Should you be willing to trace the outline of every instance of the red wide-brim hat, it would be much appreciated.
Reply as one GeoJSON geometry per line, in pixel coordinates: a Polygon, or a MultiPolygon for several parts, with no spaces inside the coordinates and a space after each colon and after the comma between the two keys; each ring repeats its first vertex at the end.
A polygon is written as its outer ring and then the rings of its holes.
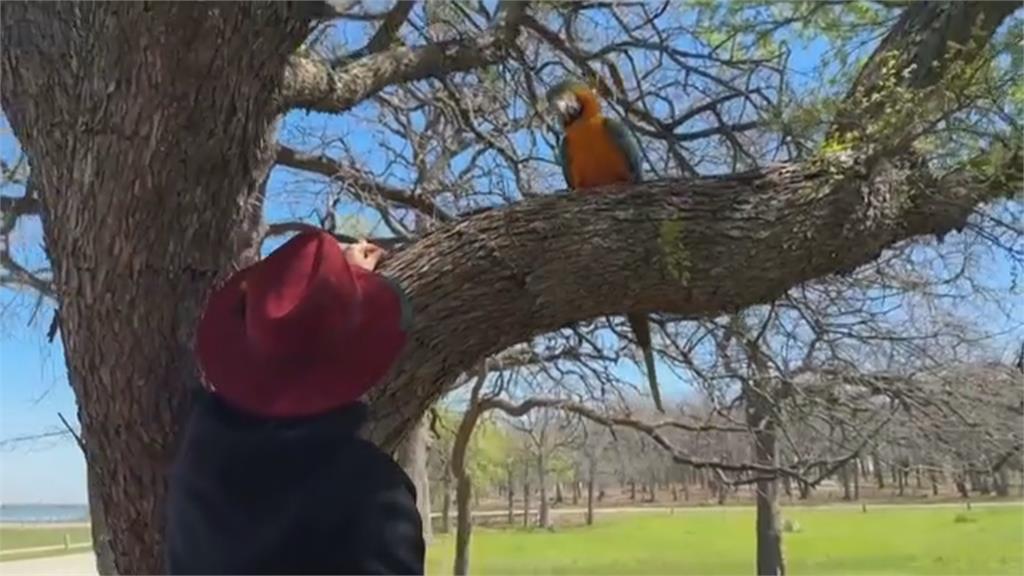
{"type": "Polygon", "coordinates": [[[300,233],[258,263],[233,275],[211,295],[197,329],[196,350],[205,385],[214,393],[239,409],[265,417],[291,417],[315,415],[356,401],[387,374],[406,343],[402,297],[397,286],[378,274],[350,264],[336,238],[317,229],[300,233]]]}

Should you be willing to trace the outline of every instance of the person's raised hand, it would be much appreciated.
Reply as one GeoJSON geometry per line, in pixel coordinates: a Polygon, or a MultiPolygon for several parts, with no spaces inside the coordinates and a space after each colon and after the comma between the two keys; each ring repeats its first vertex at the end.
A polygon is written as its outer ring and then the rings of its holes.
{"type": "Polygon", "coordinates": [[[355,244],[343,245],[346,258],[350,264],[359,266],[371,272],[375,270],[383,256],[386,256],[386,250],[363,239],[355,244]]]}

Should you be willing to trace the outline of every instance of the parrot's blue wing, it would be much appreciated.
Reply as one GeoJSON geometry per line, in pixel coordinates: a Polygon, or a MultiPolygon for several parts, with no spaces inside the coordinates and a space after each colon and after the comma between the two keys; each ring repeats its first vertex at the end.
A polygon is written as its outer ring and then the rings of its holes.
{"type": "Polygon", "coordinates": [[[642,181],[642,157],[636,140],[632,133],[620,121],[610,118],[605,118],[605,127],[612,139],[625,154],[631,173],[634,182],[638,182],[642,181]]]}

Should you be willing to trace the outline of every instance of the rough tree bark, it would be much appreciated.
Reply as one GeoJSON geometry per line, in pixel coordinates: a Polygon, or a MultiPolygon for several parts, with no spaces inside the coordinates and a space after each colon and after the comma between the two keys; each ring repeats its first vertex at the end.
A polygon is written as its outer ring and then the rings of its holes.
{"type": "Polygon", "coordinates": [[[547,496],[547,468],[545,455],[543,446],[539,446],[536,458],[539,490],[539,502],[538,527],[545,528],[549,527],[550,523],[549,512],[549,504],[547,496]]]}
{"type": "Polygon", "coordinates": [[[466,468],[466,456],[471,438],[481,415],[487,409],[480,404],[480,392],[486,380],[486,369],[482,367],[471,389],[469,404],[456,432],[450,460],[450,470],[456,481],[456,504],[457,508],[456,531],[456,545],[453,572],[456,576],[460,576],[468,573],[469,557],[469,545],[472,527],[472,513],[470,505],[472,486],[472,481],[466,468]]]}
{"type": "Polygon", "coordinates": [[[594,493],[597,471],[597,457],[592,455],[588,459],[587,494],[586,525],[592,525],[594,521],[594,493]]]}
{"type": "Polygon", "coordinates": [[[511,526],[514,522],[514,499],[515,495],[514,488],[514,467],[511,461],[506,465],[507,481],[507,523],[511,526]]]}
{"type": "Polygon", "coordinates": [[[442,496],[442,507],[441,532],[445,534],[450,533],[451,492],[452,494],[452,476],[449,467],[445,467],[443,478],[443,488],[444,492],[442,496]]]}
{"type": "Polygon", "coordinates": [[[859,459],[855,459],[853,469],[853,500],[860,500],[860,476],[861,478],[859,459]]]}
{"type": "Polygon", "coordinates": [[[850,474],[850,464],[848,463],[838,468],[838,475],[843,488],[843,494],[842,499],[848,501],[852,499],[852,490],[850,474]]]}
{"type": "Polygon", "coordinates": [[[79,404],[79,418],[120,573],[161,573],[164,481],[187,400],[187,387],[198,380],[191,350],[193,327],[203,300],[217,277],[255,257],[260,231],[264,185],[274,158],[274,131],[282,106],[279,92],[288,58],[311,30],[307,4],[247,4],[35,3],[5,2],[2,11],[2,106],[31,164],[31,184],[40,194],[45,238],[60,308],[61,331],[70,382],[79,404]]]}
{"type": "Polygon", "coordinates": [[[456,551],[453,569],[453,573],[457,576],[468,574],[469,556],[469,540],[471,536],[472,524],[472,514],[470,503],[472,488],[472,482],[467,474],[463,474],[457,478],[456,491],[457,516],[456,551]]]}
{"type": "Polygon", "coordinates": [[[529,458],[524,458],[523,463],[523,526],[524,528],[529,526],[531,489],[529,478],[529,458]]]}
{"type": "Polygon", "coordinates": [[[96,563],[97,573],[104,576],[112,576],[118,573],[109,529],[107,525],[106,514],[100,495],[101,491],[95,467],[87,464],[87,483],[90,526],[94,552],[96,556],[96,563]]]}
{"type": "MultiPolygon", "coordinates": [[[[785,566],[782,548],[782,534],[780,525],[777,492],[777,479],[773,476],[756,481],[756,522],[757,544],[757,575],[762,576],[781,576],[785,574],[785,566]]],[[[755,440],[754,452],[758,463],[774,466],[777,456],[777,450],[774,425],[770,418],[759,418],[760,422],[754,430],[755,440]]]]}

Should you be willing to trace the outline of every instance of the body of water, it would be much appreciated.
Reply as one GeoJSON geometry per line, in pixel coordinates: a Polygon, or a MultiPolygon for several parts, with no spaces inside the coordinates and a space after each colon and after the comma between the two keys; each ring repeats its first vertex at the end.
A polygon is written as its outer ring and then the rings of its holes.
{"type": "Polygon", "coordinates": [[[0,523],[50,523],[85,522],[89,520],[88,505],[18,504],[0,504],[0,523]]]}

